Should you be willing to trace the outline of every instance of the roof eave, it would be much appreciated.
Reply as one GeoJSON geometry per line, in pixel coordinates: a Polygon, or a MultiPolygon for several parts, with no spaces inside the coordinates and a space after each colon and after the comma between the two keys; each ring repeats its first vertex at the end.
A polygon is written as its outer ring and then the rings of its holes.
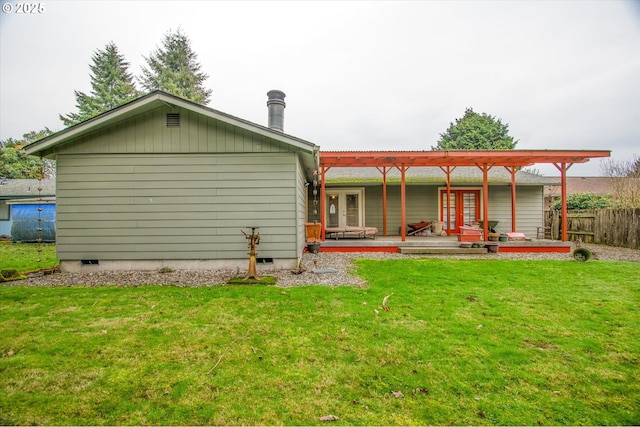
{"type": "Polygon", "coordinates": [[[54,134],[34,142],[24,147],[23,150],[26,154],[35,155],[41,154],[47,150],[74,138],[89,132],[96,128],[109,123],[125,116],[129,113],[160,99],[160,93],[156,91],[140,97],[128,103],[122,105],[92,118],[62,130],[54,134]]]}
{"type": "Polygon", "coordinates": [[[373,151],[369,152],[361,151],[322,151],[320,164],[324,167],[392,167],[403,166],[407,167],[416,166],[477,166],[481,165],[494,166],[527,167],[539,163],[584,163],[593,158],[610,157],[611,151],[607,150],[452,150],[450,151],[373,151]]]}
{"type": "Polygon", "coordinates": [[[297,148],[310,153],[314,153],[318,151],[319,147],[311,142],[274,130],[222,112],[192,102],[163,92],[159,93],[164,96],[167,103],[196,112],[254,133],[270,138],[284,142],[297,148]]]}

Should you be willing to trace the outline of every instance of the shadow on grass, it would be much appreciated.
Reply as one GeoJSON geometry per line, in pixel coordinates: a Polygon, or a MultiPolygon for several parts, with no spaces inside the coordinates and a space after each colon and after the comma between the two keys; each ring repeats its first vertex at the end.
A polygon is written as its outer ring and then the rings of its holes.
{"type": "Polygon", "coordinates": [[[257,280],[252,278],[246,279],[242,277],[238,277],[232,278],[227,281],[227,285],[258,285],[271,286],[276,285],[277,281],[276,277],[270,276],[264,276],[257,280]]]}

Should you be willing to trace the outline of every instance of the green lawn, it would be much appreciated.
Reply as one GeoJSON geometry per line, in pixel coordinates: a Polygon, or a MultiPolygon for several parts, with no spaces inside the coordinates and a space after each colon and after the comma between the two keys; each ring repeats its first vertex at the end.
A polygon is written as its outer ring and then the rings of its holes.
{"type": "Polygon", "coordinates": [[[0,242],[0,270],[5,269],[14,269],[20,272],[24,272],[53,267],[60,264],[56,257],[56,248],[55,244],[17,243],[13,243],[9,241],[0,242]]]}
{"type": "Polygon", "coordinates": [[[50,288],[0,287],[0,424],[95,425],[149,424],[340,425],[629,425],[640,424],[640,269],[638,263],[606,262],[411,259],[357,262],[357,273],[368,281],[369,288],[337,287],[220,286],[197,288],[154,287],[50,288]],[[319,421],[325,415],[337,415],[338,421],[319,421]],[[388,312],[381,305],[387,295],[388,312]]]}

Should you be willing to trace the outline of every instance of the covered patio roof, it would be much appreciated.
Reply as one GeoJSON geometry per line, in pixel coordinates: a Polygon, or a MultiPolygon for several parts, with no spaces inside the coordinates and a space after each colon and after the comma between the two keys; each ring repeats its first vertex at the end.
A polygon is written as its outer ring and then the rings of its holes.
{"type": "Polygon", "coordinates": [[[492,166],[525,167],[540,163],[570,164],[588,162],[591,158],[610,157],[610,151],[606,150],[457,150],[453,151],[320,151],[320,167],[383,167],[412,166],[431,166],[436,167],[445,166],[476,166],[485,164],[492,166]]]}
{"type": "MultiPolygon", "coordinates": [[[[559,170],[561,177],[562,201],[562,241],[568,241],[567,231],[566,174],[569,168],[576,163],[584,163],[593,158],[601,158],[610,157],[611,152],[607,150],[454,150],[452,151],[320,151],[321,197],[320,201],[322,231],[324,237],[325,222],[324,218],[325,186],[325,175],[328,170],[335,167],[375,167],[381,172],[383,184],[383,211],[384,235],[386,235],[386,176],[389,169],[396,168],[401,172],[401,217],[402,241],[406,239],[406,183],[405,172],[412,167],[438,167],[446,174],[447,194],[449,194],[451,184],[450,179],[451,172],[458,166],[477,166],[483,172],[483,217],[488,218],[488,171],[495,166],[507,168],[511,176],[512,231],[516,231],[516,184],[515,175],[520,168],[542,163],[553,164],[559,170]]],[[[486,240],[488,235],[488,221],[484,221],[484,235],[486,240]]]]}

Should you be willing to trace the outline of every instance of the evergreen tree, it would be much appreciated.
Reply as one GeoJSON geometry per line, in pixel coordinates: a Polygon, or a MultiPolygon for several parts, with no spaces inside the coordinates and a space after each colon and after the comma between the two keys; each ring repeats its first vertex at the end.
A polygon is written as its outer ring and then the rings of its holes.
{"type": "Polygon", "coordinates": [[[479,114],[474,112],[472,108],[467,108],[463,117],[451,124],[445,133],[440,134],[440,139],[436,147],[432,147],[432,150],[452,150],[456,149],[477,150],[508,149],[514,149],[518,141],[514,141],[513,137],[508,135],[508,124],[504,124],[498,119],[485,113],[479,114]]]}
{"type": "Polygon", "coordinates": [[[146,91],[161,90],[192,101],[199,104],[207,104],[210,99],[211,91],[203,86],[204,81],[208,78],[207,74],[200,72],[201,67],[197,60],[197,55],[191,48],[189,38],[179,30],[174,33],[169,32],[165,35],[162,43],[162,47],[152,52],[150,56],[145,58],[148,68],[142,67],[141,85],[146,91]]]}
{"type": "Polygon", "coordinates": [[[92,90],[90,95],[76,90],[75,94],[78,112],[65,115],[59,115],[61,121],[68,127],[98,115],[134,99],[138,96],[133,77],[128,71],[129,63],[125,61],[124,56],[119,53],[116,45],[110,41],[103,50],[97,50],[92,57],[92,65],[90,65],[92,90]]]}

